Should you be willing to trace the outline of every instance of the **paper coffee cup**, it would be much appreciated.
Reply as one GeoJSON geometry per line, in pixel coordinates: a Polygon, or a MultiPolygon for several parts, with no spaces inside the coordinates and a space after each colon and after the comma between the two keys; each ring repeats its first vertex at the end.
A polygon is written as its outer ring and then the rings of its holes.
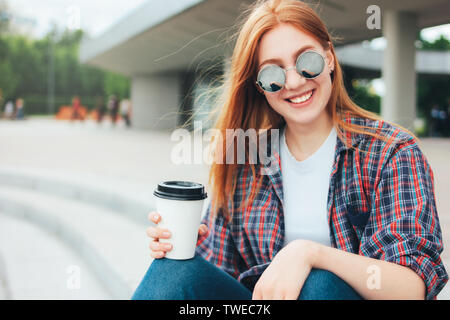
{"type": "Polygon", "coordinates": [[[165,257],[171,259],[182,260],[194,258],[204,200],[207,196],[203,185],[198,183],[186,181],[166,181],[158,184],[157,189],[153,192],[156,199],[156,211],[161,215],[161,219],[157,226],[161,228],[168,229],[171,233],[171,239],[158,239],[162,243],[172,243],[172,250],[166,253],[165,257]]]}

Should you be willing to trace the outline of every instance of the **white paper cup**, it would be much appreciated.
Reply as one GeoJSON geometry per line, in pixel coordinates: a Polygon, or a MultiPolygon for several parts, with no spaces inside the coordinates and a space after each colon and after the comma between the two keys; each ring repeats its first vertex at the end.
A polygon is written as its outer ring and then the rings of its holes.
{"type": "Polygon", "coordinates": [[[172,243],[172,250],[166,253],[165,258],[180,260],[190,259],[194,257],[204,200],[207,196],[203,186],[199,183],[184,181],[168,181],[159,183],[157,188],[154,192],[156,200],[156,211],[161,215],[161,219],[157,226],[161,228],[168,229],[171,233],[171,238],[167,239],[158,239],[162,243],[172,243]]]}

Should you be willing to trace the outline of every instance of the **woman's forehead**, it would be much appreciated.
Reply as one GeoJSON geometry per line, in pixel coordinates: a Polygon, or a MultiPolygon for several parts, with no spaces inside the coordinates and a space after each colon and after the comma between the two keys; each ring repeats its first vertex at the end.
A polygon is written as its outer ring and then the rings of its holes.
{"type": "Polygon", "coordinates": [[[320,43],[312,36],[296,27],[289,24],[282,24],[265,33],[261,39],[258,48],[258,61],[262,62],[269,59],[290,59],[293,54],[303,47],[312,48],[318,50],[322,50],[320,43]]]}

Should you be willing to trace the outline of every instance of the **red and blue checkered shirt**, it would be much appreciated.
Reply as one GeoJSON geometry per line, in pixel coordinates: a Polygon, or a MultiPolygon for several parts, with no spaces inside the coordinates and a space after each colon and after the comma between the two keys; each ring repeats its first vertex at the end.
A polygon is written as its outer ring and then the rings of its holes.
{"type": "MultiPolygon", "coordinates": [[[[347,147],[338,136],[330,181],[327,204],[331,247],[349,252],[406,266],[412,269],[424,280],[427,290],[426,299],[434,299],[449,279],[440,256],[443,249],[442,236],[435,201],[433,171],[414,138],[406,132],[387,122],[356,118],[348,118],[348,122],[380,129],[396,141],[387,142],[362,134],[347,133],[346,137],[352,145],[362,151],[347,147]]],[[[284,245],[283,195],[281,165],[278,150],[274,149],[271,159],[277,164],[277,170],[271,170],[263,175],[257,175],[257,179],[263,179],[261,188],[250,205],[239,211],[230,211],[232,219],[227,219],[220,213],[212,214],[210,203],[202,223],[208,224],[209,232],[198,240],[196,252],[207,260],[219,267],[250,288],[284,245]]],[[[243,165],[238,169],[236,190],[229,202],[229,209],[239,208],[257,182],[253,177],[249,165],[243,165]]]]}

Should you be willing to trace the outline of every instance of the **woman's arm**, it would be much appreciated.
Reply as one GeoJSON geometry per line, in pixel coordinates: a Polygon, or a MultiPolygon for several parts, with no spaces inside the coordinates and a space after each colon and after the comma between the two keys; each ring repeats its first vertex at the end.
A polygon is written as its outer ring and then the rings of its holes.
{"type": "MultiPolygon", "coordinates": [[[[442,235],[435,203],[433,172],[427,160],[415,142],[411,140],[398,148],[381,170],[380,177],[371,200],[370,215],[365,226],[356,226],[361,231],[359,249],[356,253],[363,257],[367,257],[381,262],[374,267],[380,266],[382,284],[380,290],[384,291],[385,287],[390,285],[394,293],[396,285],[400,291],[406,285],[402,275],[393,273],[394,268],[386,268],[381,261],[387,262],[391,266],[414,272],[423,281],[426,287],[426,299],[434,299],[447,281],[448,277],[440,257],[443,247],[442,235]]],[[[416,294],[417,290],[412,290],[406,294],[416,294]]],[[[414,281],[407,281],[407,285],[413,285],[414,281]]],[[[359,269],[358,273],[367,271],[359,269]]]]}
{"type": "Polygon", "coordinates": [[[425,284],[419,275],[409,268],[394,263],[367,257],[311,242],[308,245],[314,246],[312,261],[311,266],[315,268],[327,270],[333,273],[353,287],[364,299],[424,299],[426,294],[425,284]]]}
{"type": "Polygon", "coordinates": [[[335,274],[347,283],[365,299],[425,299],[425,283],[414,271],[407,267],[395,263],[350,253],[307,240],[300,239],[291,242],[278,253],[256,283],[252,298],[257,300],[278,299],[297,299],[306,280],[312,268],[327,270],[335,274]]]}

